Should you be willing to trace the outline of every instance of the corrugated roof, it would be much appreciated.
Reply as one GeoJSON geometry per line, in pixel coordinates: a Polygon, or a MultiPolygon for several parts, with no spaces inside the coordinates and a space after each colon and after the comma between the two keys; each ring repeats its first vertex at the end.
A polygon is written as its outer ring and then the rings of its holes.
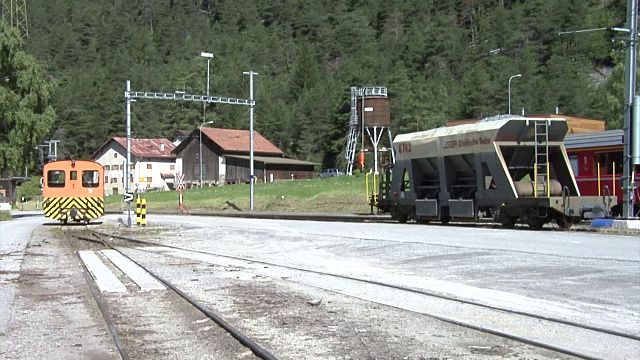
{"type": "MultiPolygon", "coordinates": [[[[170,140],[164,138],[148,139],[135,139],[131,138],[131,154],[137,157],[158,158],[175,158],[176,156],[172,152],[175,146],[170,140]]],[[[116,142],[126,149],[127,142],[126,138],[120,137],[113,137],[108,140],[98,149],[91,155],[91,160],[105,147],[112,141],[116,142]]]]}
{"type": "MultiPolygon", "coordinates": [[[[250,132],[247,130],[238,130],[214,128],[202,128],[202,133],[221,147],[225,152],[229,151],[246,152],[250,152],[250,132]]],[[[282,151],[257,132],[254,130],[254,152],[265,153],[280,154],[284,153],[282,151]]]]}
{"type": "MultiPolygon", "coordinates": [[[[268,164],[278,164],[301,165],[309,165],[314,166],[321,164],[317,163],[293,159],[281,157],[274,157],[254,156],[254,161],[263,163],[268,164]]],[[[250,160],[250,156],[242,155],[226,155],[225,157],[240,159],[246,160],[250,160]]]]}
{"type": "Polygon", "coordinates": [[[611,130],[596,132],[573,134],[567,136],[564,141],[565,147],[568,149],[573,149],[597,147],[623,145],[623,139],[624,131],[620,128],[615,130],[611,130]]]}

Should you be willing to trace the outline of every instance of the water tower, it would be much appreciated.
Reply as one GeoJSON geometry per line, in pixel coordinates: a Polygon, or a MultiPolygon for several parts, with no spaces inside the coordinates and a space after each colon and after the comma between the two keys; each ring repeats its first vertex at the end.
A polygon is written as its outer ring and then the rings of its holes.
{"type": "MultiPolygon", "coordinates": [[[[358,142],[360,142],[360,156],[364,156],[364,152],[369,150],[369,145],[374,154],[374,171],[378,174],[378,155],[380,142],[386,129],[391,145],[392,141],[392,136],[389,128],[391,120],[390,111],[390,99],[388,96],[386,87],[351,87],[351,111],[349,125],[349,132],[345,154],[347,165],[346,174],[352,175],[355,157],[358,146],[358,142]]],[[[395,155],[391,148],[393,160],[395,163],[395,155]]]]}

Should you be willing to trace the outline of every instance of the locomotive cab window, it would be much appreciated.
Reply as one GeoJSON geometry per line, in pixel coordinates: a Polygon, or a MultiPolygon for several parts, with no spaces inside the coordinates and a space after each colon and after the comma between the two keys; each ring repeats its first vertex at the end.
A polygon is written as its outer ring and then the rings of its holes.
{"type": "Polygon", "coordinates": [[[77,180],[77,171],[71,171],[70,174],[70,180],[73,181],[77,180]]]}
{"type": "Polygon", "coordinates": [[[98,187],[99,185],[100,174],[98,171],[92,170],[87,170],[82,172],[82,186],[85,187],[98,187]]]}
{"type": "Polygon", "coordinates": [[[53,188],[61,188],[65,186],[65,172],[61,170],[49,170],[47,173],[47,186],[53,188]]]}

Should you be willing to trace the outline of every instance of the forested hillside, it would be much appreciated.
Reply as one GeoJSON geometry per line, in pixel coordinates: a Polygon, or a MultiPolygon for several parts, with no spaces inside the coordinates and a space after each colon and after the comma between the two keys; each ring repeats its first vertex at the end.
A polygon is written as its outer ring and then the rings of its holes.
{"type": "MultiPolygon", "coordinates": [[[[387,86],[392,100],[392,129],[395,134],[442,126],[446,120],[484,117],[508,112],[508,77],[522,72],[523,77],[512,80],[511,94],[513,113],[553,113],[558,106],[561,114],[606,119],[608,128],[622,127],[624,47],[611,41],[615,34],[606,31],[559,36],[558,31],[625,25],[626,2],[618,0],[139,0],[29,0],[29,36],[24,50],[45,64],[55,87],[52,103],[57,117],[51,138],[63,140],[65,151],[73,157],[87,157],[109,137],[125,134],[125,80],[131,80],[132,90],[143,91],[206,93],[207,62],[199,53],[212,52],[210,94],[248,98],[249,81],[241,72],[252,70],[259,73],[255,83],[256,105],[255,129],[292,156],[331,165],[341,160],[347,129],[351,86],[387,86]]],[[[167,137],[179,129],[193,129],[204,121],[202,104],[162,101],[140,100],[132,104],[132,127],[134,137],[167,137]]],[[[217,127],[248,129],[248,107],[212,104],[206,110],[206,121],[214,120],[217,127]]]]}

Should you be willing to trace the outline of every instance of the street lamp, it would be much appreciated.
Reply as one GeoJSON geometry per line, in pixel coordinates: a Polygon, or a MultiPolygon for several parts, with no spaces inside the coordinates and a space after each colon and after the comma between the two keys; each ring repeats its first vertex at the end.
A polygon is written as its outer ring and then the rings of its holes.
{"type": "Polygon", "coordinates": [[[204,125],[213,123],[215,121],[209,121],[202,123],[199,129],[199,150],[200,170],[200,188],[202,188],[203,184],[203,163],[202,142],[202,128],[204,125]]]}
{"type": "Polygon", "coordinates": [[[522,74],[518,74],[514,75],[509,78],[508,87],[508,103],[509,101],[508,108],[509,109],[508,113],[511,114],[511,100],[510,102],[511,94],[511,80],[514,78],[518,77],[522,77],[522,74]]]}
{"type": "Polygon", "coordinates": [[[205,52],[201,52],[200,56],[203,57],[207,58],[207,84],[206,95],[209,96],[209,67],[211,58],[213,58],[213,54],[211,53],[205,52]]]}

